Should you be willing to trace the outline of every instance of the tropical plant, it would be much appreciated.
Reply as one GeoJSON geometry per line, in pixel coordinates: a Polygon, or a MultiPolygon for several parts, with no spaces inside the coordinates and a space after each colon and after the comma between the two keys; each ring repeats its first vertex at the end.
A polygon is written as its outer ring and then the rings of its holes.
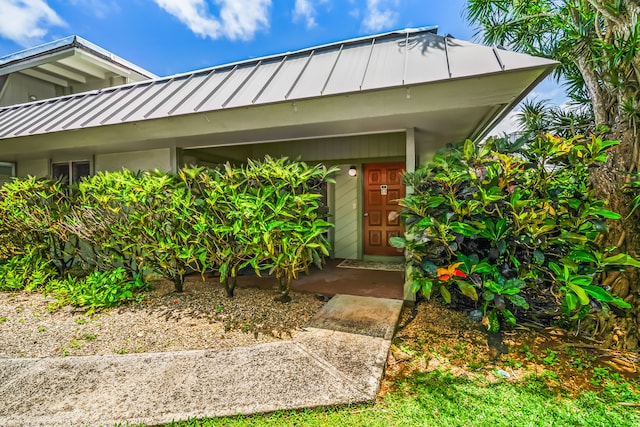
{"type": "Polygon", "coordinates": [[[101,272],[94,272],[83,278],[78,278],[69,276],[63,279],[50,280],[46,289],[57,297],[59,305],[69,304],[79,307],[88,307],[90,311],[101,308],[114,307],[134,298],[139,292],[148,288],[148,284],[138,273],[131,278],[123,267],[111,271],[101,272]]]}
{"type": "Polygon", "coordinates": [[[534,136],[540,133],[550,133],[567,138],[570,138],[577,135],[583,135],[591,133],[595,130],[594,127],[593,114],[590,109],[585,106],[561,107],[551,105],[548,101],[538,100],[524,100],[516,117],[520,127],[520,132],[526,135],[534,136]]]}
{"type": "Polygon", "coordinates": [[[453,302],[452,293],[467,296],[482,313],[484,323],[490,332],[497,332],[501,326],[515,324],[517,316],[557,318],[557,307],[571,320],[581,320],[594,311],[608,313],[610,306],[629,308],[629,304],[611,293],[604,284],[608,275],[627,266],[640,267],[640,262],[612,247],[603,247],[600,243],[607,230],[606,219],[620,219],[619,215],[607,209],[605,201],[597,199],[587,180],[589,168],[606,161],[607,151],[618,143],[594,137],[565,139],[548,135],[541,135],[522,147],[519,156],[495,151],[496,141],[489,141],[479,147],[468,140],[464,145],[440,151],[424,168],[405,176],[405,182],[415,190],[403,200],[406,236],[391,240],[394,245],[405,248],[413,290],[422,292],[428,298],[436,288],[446,303],[453,302]]]}
{"type": "MultiPolygon", "coordinates": [[[[138,278],[150,273],[158,274],[172,281],[176,291],[182,292],[185,274],[191,271],[217,271],[229,297],[233,296],[238,273],[249,265],[258,275],[263,270],[270,270],[280,282],[280,299],[287,300],[291,281],[312,263],[321,266],[323,256],[328,255],[328,243],[324,236],[331,225],[318,212],[320,196],[318,192],[334,170],[321,165],[309,166],[302,162],[268,158],[258,162],[249,161],[245,167],[224,166],[219,169],[183,168],[175,176],[157,172],[101,172],[83,179],[71,191],[59,183],[31,178],[14,182],[0,190],[0,237],[3,241],[4,257],[36,252],[46,261],[58,267],[62,285],[69,295],[75,295],[73,289],[91,287],[93,279],[66,278],[71,267],[76,267],[77,276],[106,274],[112,271],[126,271],[126,277],[138,278]]],[[[12,281],[11,287],[24,287],[21,280],[12,281]]],[[[20,259],[10,258],[10,266],[20,259]]]]}
{"type": "Polygon", "coordinates": [[[49,259],[42,257],[40,251],[36,248],[30,248],[25,253],[15,255],[5,260],[0,261],[0,291],[12,291],[23,290],[30,292],[43,289],[47,282],[57,276],[57,272],[53,264],[49,259]]]}
{"type": "Polygon", "coordinates": [[[323,237],[331,225],[318,213],[321,185],[332,180],[328,176],[335,171],[321,165],[309,166],[303,162],[290,160],[286,158],[274,159],[268,156],[262,161],[250,161],[244,166],[236,169],[229,164],[215,170],[205,170],[183,169],[179,174],[197,196],[198,209],[191,218],[192,226],[198,235],[198,240],[208,256],[200,261],[205,267],[216,269],[229,297],[233,297],[237,276],[243,268],[250,267],[259,275],[261,271],[268,270],[278,281],[281,301],[288,301],[291,281],[296,278],[300,271],[306,271],[311,263],[321,266],[323,257],[328,254],[328,241],[323,237]]]}
{"type": "Polygon", "coordinates": [[[16,179],[4,184],[0,189],[0,256],[7,257],[23,254],[29,254],[29,259],[37,259],[36,252],[44,261],[51,261],[61,276],[72,266],[77,255],[77,242],[70,242],[62,236],[61,224],[70,207],[70,201],[65,187],[61,182],[28,177],[23,179],[16,179]]]}
{"type": "MultiPolygon", "coordinates": [[[[269,256],[268,265],[278,281],[280,294],[278,299],[283,302],[291,301],[289,294],[291,282],[303,271],[308,271],[309,265],[314,264],[320,268],[324,257],[329,254],[329,243],[324,236],[332,225],[319,213],[320,188],[326,182],[333,182],[329,175],[335,172],[336,168],[327,168],[323,165],[310,166],[300,161],[291,161],[286,158],[274,159],[268,156],[262,162],[249,160],[244,169],[246,191],[260,208],[261,217],[257,219],[256,225],[261,226],[262,246],[261,253],[269,256]]],[[[246,212],[249,205],[239,211],[246,212]]]]}
{"type": "MultiPolygon", "coordinates": [[[[569,98],[580,107],[586,106],[592,111],[595,128],[611,128],[610,138],[622,141],[620,146],[611,151],[606,167],[591,169],[590,178],[595,185],[598,197],[609,200],[613,211],[622,213],[626,220],[610,223],[609,243],[620,247],[625,251],[637,255],[639,251],[640,233],[637,219],[628,215],[633,204],[630,200],[633,196],[621,191],[630,173],[640,170],[640,139],[637,131],[640,115],[640,3],[636,0],[601,1],[597,0],[540,0],[513,2],[498,0],[469,0],[466,7],[466,16],[469,21],[478,25],[478,33],[487,43],[502,45],[514,50],[558,60],[561,64],[556,71],[556,76],[565,82],[569,98]]],[[[640,282],[638,273],[633,271],[618,275],[611,285],[614,293],[630,301],[634,308],[621,317],[600,318],[606,345],[615,345],[633,350],[639,346],[640,334],[638,310],[640,310],[640,282]],[[623,336],[613,334],[614,330],[623,330],[623,336]]]]}
{"type": "Polygon", "coordinates": [[[183,292],[184,277],[190,266],[197,261],[197,254],[202,251],[193,237],[188,220],[194,211],[195,201],[190,191],[177,177],[157,172],[141,172],[136,174],[127,170],[115,172],[102,172],[82,180],[78,186],[78,204],[73,216],[67,222],[67,228],[88,242],[92,249],[94,260],[107,260],[107,264],[116,265],[120,263],[128,267],[130,274],[143,274],[147,269],[173,281],[176,292],[183,292]]]}
{"type": "Polygon", "coordinates": [[[260,274],[261,254],[259,244],[260,235],[259,226],[261,208],[254,200],[247,198],[246,187],[243,183],[242,170],[227,164],[220,169],[184,168],[179,171],[179,175],[185,184],[195,196],[195,203],[197,207],[187,220],[195,234],[195,238],[203,252],[197,256],[203,274],[208,270],[218,271],[220,280],[229,298],[234,296],[238,273],[250,264],[256,273],[260,274]]]}
{"type": "Polygon", "coordinates": [[[84,270],[89,273],[95,271],[109,271],[119,267],[125,268],[129,274],[139,273],[140,269],[136,262],[142,255],[135,246],[130,248],[120,236],[128,236],[128,215],[132,208],[122,201],[120,195],[124,197],[140,178],[139,174],[135,174],[129,171],[119,172],[101,172],[84,178],[77,184],[74,201],[62,224],[66,236],[76,236],[79,240],[80,251],[78,258],[84,270]]]}

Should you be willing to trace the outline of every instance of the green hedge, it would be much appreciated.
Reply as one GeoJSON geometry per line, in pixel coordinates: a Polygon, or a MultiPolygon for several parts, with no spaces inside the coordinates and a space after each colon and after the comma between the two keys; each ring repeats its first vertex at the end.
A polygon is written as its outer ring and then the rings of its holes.
{"type": "Polygon", "coordinates": [[[217,169],[191,167],[182,169],[176,174],[131,171],[101,172],[85,178],[70,190],[58,182],[33,178],[16,179],[0,188],[0,257],[8,267],[14,257],[29,253],[34,262],[41,260],[54,266],[60,279],[65,279],[72,273],[85,277],[96,271],[103,275],[121,268],[130,279],[151,272],[171,280],[177,291],[182,291],[185,273],[192,271],[218,273],[229,297],[233,296],[238,271],[249,266],[258,274],[266,271],[278,278],[280,299],[287,301],[291,281],[312,263],[321,266],[323,258],[330,251],[325,235],[332,225],[318,213],[321,185],[331,181],[330,174],[336,171],[321,165],[310,166],[303,162],[267,157],[261,161],[251,161],[239,168],[227,164],[217,169]]]}

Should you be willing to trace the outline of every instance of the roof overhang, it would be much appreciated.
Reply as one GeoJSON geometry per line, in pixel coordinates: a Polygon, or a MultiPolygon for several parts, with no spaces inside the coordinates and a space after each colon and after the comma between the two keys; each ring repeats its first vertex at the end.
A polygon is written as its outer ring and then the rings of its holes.
{"type": "Polygon", "coordinates": [[[440,36],[428,28],[382,34],[279,55],[231,64],[174,76],[30,103],[0,108],[0,151],[4,158],[61,150],[86,150],[97,153],[164,147],[198,148],[383,132],[393,132],[416,129],[417,143],[434,148],[466,139],[480,139],[556,66],[556,62],[440,36]]]}
{"type": "Polygon", "coordinates": [[[302,139],[314,139],[333,136],[402,131],[415,128],[418,142],[435,148],[468,138],[479,139],[547,74],[538,69],[522,70],[512,72],[380,90],[213,111],[81,129],[75,131],[57,132],[0,140],[0,151],[4,160],[40,153],[64,150],[75,151],[112,152],[164,147],[201,148],[302,139]]]}
{"type": "Polygon", "coordinates": [[[0,58],[0,76],[18,72],[63,87],[69,87],[75,84],[86,84],[92,80],[107,80],[111,77],[119,76],[124,78],[126,82],[135,82],[157,77],[156,75],[119,57],[77,36],[71,36],[66,38],[0,58]]]}

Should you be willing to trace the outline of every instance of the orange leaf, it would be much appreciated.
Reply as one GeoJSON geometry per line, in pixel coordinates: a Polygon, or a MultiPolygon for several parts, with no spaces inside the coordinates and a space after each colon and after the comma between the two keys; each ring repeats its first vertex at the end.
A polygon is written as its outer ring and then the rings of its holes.
{"type": "Polygon", "coordinates": [[[438,279],[442,281],[446,281],[454,277],[466,277],[465,273],[456,268],[463,264],[462,262],[458,262],[447,267],[446,268],[442,267],[437,269],[437,273],[438,279]]]}

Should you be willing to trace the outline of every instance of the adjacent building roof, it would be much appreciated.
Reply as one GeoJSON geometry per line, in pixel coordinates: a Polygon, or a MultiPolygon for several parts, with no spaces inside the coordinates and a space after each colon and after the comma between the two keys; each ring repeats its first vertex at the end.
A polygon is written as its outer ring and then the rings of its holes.
{"type": "Polygon", "coordinates": [[[159,77],[154,74],[78,36],[74,35],[8,55],[0,57],[0,76],[16,72],[20,72],[45,81],[64,87],[79,83],[83,84],[92,79],[98,79],[103,80],[109,76],[123,76],[129,81],[139,81],[159,77]]]}
{"type": "Polygon", "coordinates": [[[553,61],[475,44],[436,34],[432,27],[398,31],[340,42],[283,54],[229,64],[188,73],[4,108],[0,108],[0,139],[133,122],[274,103],[373,91],[475,77],[531,68],[546,68],[550,70],[556,65],[553,61]]]}

